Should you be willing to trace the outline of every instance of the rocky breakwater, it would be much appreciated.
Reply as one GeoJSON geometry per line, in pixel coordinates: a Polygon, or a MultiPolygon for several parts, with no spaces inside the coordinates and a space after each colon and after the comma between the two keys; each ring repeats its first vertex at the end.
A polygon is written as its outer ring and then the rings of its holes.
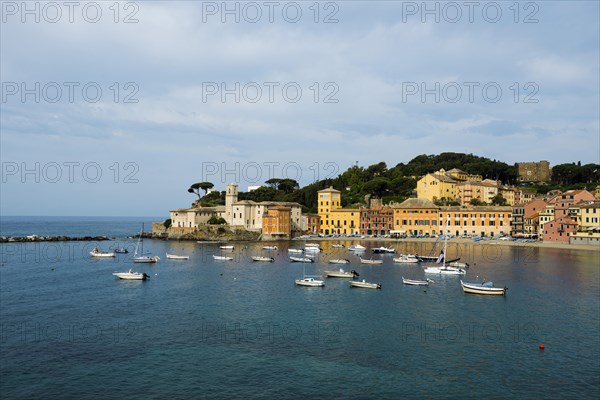
{"type": "Polygon", "coordinates": [[[102,241],[111,240],[108,236],[94,236],[72,237],[60,235],[56,236],[45,236],[31,235],[29,236],[20,237],[10,236],[0,236],[0,243],[13,242],[48,242],[71,241],[102,241]]]}

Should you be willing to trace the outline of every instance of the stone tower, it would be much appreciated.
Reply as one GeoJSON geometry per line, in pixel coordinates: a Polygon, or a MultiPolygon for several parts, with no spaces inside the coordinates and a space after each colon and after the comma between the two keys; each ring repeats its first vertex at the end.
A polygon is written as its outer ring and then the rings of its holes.
{"type": "Polygon", "coordinates": [[[225,209],[226,213],[225,218],[227,224],[231,225],[233,221],[233,204],[238,201],[238,184],[226,184],[226,194],[225,209]]]}

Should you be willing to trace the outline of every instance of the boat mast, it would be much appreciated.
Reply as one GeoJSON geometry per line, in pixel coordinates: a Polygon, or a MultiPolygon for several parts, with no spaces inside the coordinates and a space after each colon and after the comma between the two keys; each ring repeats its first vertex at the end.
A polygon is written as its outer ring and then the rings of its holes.
{"type": "MultiPolygon", "coordinates": [[[[142,225],[142,229],[138,238],[138,243],[137,241],[136,247],[134,253],[134,257],[138,255],[138,248],[140,244],[141,240],[141,238],[143,230],[143,222],[142,225]]],[[[142,255],[143,253],[143,242],[142,244],[142,255]]]]}
{"type": "Polygon", "coordinates": [[[446,268],[445,259],[446,259],[447,243],[447,239],[449,231],[449,213],[447,218],[446,225],[446,226],[444,238],[444,244],[443,263],[442,268],[446,268]]]}

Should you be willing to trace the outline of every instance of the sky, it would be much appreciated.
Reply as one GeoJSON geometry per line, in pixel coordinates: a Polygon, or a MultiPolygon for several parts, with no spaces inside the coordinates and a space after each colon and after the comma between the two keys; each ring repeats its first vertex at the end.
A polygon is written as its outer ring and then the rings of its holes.
{"type": "Polygon", "coordinates": [[[364,167],[383,161],[390,167],[423,154],[447,152],[471,153],[509,163],[546,160],[552,165],[576,162],[600,163],[600,10],[598,1],[466,2],[337,1],[255,2],[231,1],[35,2],[5,1],[1,2],[0,59],[2,93],[0,118],[2,179],[0,215],[32,215],[165,216],[171,209],[190,206],[195,197],[186,191],[193,182],[210,181],[221,191],[227,183],[238,183],[241,191],[274,177],[296,179],[302,186],[321,179],[334,177],[356,164],[364,167]]]}

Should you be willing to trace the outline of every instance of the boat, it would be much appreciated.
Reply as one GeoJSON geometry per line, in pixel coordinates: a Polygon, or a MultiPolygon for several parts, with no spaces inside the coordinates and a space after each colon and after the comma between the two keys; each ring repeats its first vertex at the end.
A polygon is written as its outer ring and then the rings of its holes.
{"type": "Polygon", "coordinates": [[[469,264],[468,263],[464,263],[455,261],[447,263],[449,264],[447,265],[451,267],[464,268],[468,268],[469,266],[469,264]]]}
{"type": "Polygon", "coordinates": [[[219,247],[221,248],[219,249],[224,250],[234,250],[234,246],[232,245],[223,245],[219,247]]]}
{"type": "Polygon", "coordinates": [[[376,289],[381,289],[381,284],[377,283],[373,283],[367,282],[364,280],[360,281],[351,281],[350,283],[351,287],[365,288],[376,289]]]}
{"type": "Polygon", "coordinates": [[[295,284],[300,286],[315,287],[324,287],[324,281],[315,279],[312,277],[307,277],[305,276],[304,278],[295,280],[295,284]]]}
{"type": "MultiPolygon", "coordinates": [[[[458,267],[454,267],[446,265],[446,261],[445,256],[447,248],[447,241],[448,235],[444,235],[444,248],[439,257],[438,260],[441,259],[442,265],[441,267],[431,266],[425,268],[424,272],[431,274],[454,275],[463,275],[467,272],[463,269],[458,267]]],[[[448,231],[449,217],[446,224],[446,231],[448,231]]]]}
{"type": "Polygon", "coordinates": [[[414,255],[410,254],[402,254],[398,257],[392,260],[396,263],[417,263],[419,262],[418,258],[414,255]]]}
{"type": "Polygon", "coordinates": [[[255,256],[253,256],[252,259],[253,261],[258,262],[273,262],[275,261],[273,257],[255,256]]]}
{"type": "Polygon", "coordinates": [[[350,260],[346,259],[332,259],[328,261],[331,264],[349,264],[350,262],[350,260]]]}
{"type": "Polygon", "coordinates": [[[149,278],[150,277],[146,273],[134,272],[131,269],[127,272],[114,272],[113,275],[123,280],[145,280],[149,278]]]}
{"type": "Polygon", "coordinates": [[[265,250],[278,250],[278,247],[276,246],[263,246],[262,249],[265,250]]]}
{"type": "Polygon", "coordinates": [[[119,248],[114,250],[114,253],[121,254],[127,254],[128,252],[129,251],[125,248],[119,248]]]}
{"type": "Polygon", "coordinates": [[[352,270],[350,271],[346,271],[342,269],[337,270],[339,271],[324,271],[327,277],[348,278],[354,278],[359,276],[359,275],[356,271],[352,270]]]}
{"type": "Polygon", "coordinates": [[[485,295],[506,295],[507,287],[500,288],[496,287],[493,287],[493,282],[473,283],[466,283],[461,280],[461,285],[464,293],[478,294],[485,295]]]}
{"type": "Polygon", "coordinates": [[[362,246],[359,244],[351,246],[347,249],[350,251],[355,251],[359,252],[367,250],[366,249],[366,247],[362,246]]]}
{"type": "Polygon", "coordinates": [[[429,279],[423,280],[417,280],[407,279],[403,277],[402,278],[403,284],[409,285],[422,286],[428,286],[430,282],[434,282],[433,281],[429,279]]]}
{"type": "Polygon", "coordinates": [[[167,259],[182,260],[188,260],[189,258],[189,256],[176,255],[172,254],[166,253],[166,257],[167,259]]]}
{"type": "Polygon", "coordinates": [[[299,254],[304,252],[304,250],[302,249],[295,249],[292,248],[288,249],[289,254],[290,253],[294,253],[299,254]]]}
{"type": "Polygon", "coordinates": [[[319,248],[320,250],[320,245],[316,243],[306,243],[305,246],[305,248],[319,248]]]}
{"type": "Polygon", "coordinates": [[[289,257],[292,262],[298,262],[309,263],[313,263],[314,261],[314,259],[309,257],[299,257],[291,256],[289,257]]]}
{"type": "Polygon", "coordinates": [[[383,264],[383,260],[379,259],[365,259],[361,257],[360,260],[362,264],[383,264]]]}
{"type": "Polygon", "coordinates": [[[142,223],[142,228],[140,232],[134,253],[133,262],[136,263],[156,263],[160,260],[158,256],[144,256],[143,253],[143,242],[141,239],[142,234],[144,225],[142,223]],[[140,252],[138,256],[138,248],[141,247],[140,252]]]}
{"type": "Polygon", "coordinates": [[[213,254],[213,258],[216,260],[225,261],[229,261],[233,260],[233,257],[228,256],[214,255],[213,254]]]}
{"type": "Polygon", "coordinates": [[[92,257],[99,258],[108,258],[115,257],[115,253],[113,252],[102,252],[98,247],[94,247],[94,249],[89,253],[92,257]]]}
{"type": "Polygon", "coordinates": [[[346,247],[342,244],[332,244],[331,247],[334,248],[343,248],[346,247]]]}
{"type": "Polygon", "coordinates": [[[305,247],[304,251],[308,253],[309,252],[311,252],[316,253],[321,251],[321,249],[320,247],[308,246],[309,247],[305,247]]]}
{"type": "Polygon", "coordinates": [[[387,248],[382,246],[383,247],[374,248],[373,247],[372,252],[377,254],[378,253],[388,254],[395,253],[395,249],[391,248],[387,248]]]}

